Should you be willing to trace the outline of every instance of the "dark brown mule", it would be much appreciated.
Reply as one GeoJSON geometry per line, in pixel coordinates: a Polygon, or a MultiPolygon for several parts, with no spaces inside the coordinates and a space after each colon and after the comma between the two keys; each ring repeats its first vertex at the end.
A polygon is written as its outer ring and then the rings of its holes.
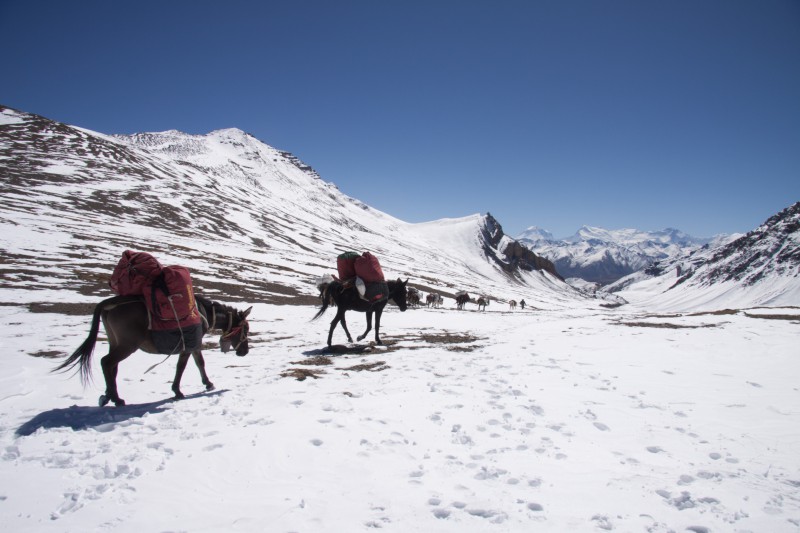
{"type": "Polygon", "coordinates": [[[487,297],[480,297],[477,301],[478,310],[481,311],[485,311],[486,306],[490,305],[489,304],[489,298],[487,297]]]}
{"type": "Polygon", "coordinates": [[[379,336],[381,316],[384,308],[390,299],[394,301],[403,312],[407,309],[407,293],[406,286],[409,280],[403,281],[399,280],[387,282],[389,292],[388,299],[375,303],[369,303],[360,297],[355,287],[344,288],[341,282],[337,281],[331,283],[326,287],[321,310],[311,320],[315,320],[324,314],[328,307],[328,301],[333,300],[337,307],[337,314],[331,323],[327,343],[330,347],[332,343],[332,336],[336,325],[340,322],[349,340],[352,344],[353,340],[347,328],[345,317],[346,311],[352,310],[366,313],[367,328],[363,334],[357,337],[358,341],[363,340],[372,328],[372,315],[375,314],[375,344],[382,344],[379,336]]]}
{"type": "MultiPolygon", "coordinates": [[[[99,403],[102,407],[112,400],[117,407],[126,403],[119,397],[116,382],[118,364],[139,349],[149,353],[158,353],[153,344],[148,326],[149,317],[143,299],[137,296],[116,296],[100,302],[95,309],[88,337],[80,347],[53,371],[65,371],[78,367],[82,383],[86,384],[91,378],[91,360],[98,335],[101,319],[108,338],[109,353],[100,360],[106,385],[106,393],[100,397],[99,403]]],[[[224,353],[233,348],[238,356],[244,356],[249,352],[248,337],[249,327],[247,318],[252,308],[241,311],[196,295],[198,308],[205,319],[203,333],[212,330],[221,331],[220,348],[224,353]]],[[[177,399],[185,397],[180,390],[180,382],[190,354],[194,359],[207,390],[213,390],[214,386],[205,372],[205,365],[201,349],[192,352],[186,351],[179,353],[172,389],[177,399]]]]}
{"type": "Polygon", "coordinates": [[[466,293],[461,293],[456,296],[457,308],[457,309],[462,310],[465,308],[465,304],[469,302],[470,302],[470,296],[466,293]]]}

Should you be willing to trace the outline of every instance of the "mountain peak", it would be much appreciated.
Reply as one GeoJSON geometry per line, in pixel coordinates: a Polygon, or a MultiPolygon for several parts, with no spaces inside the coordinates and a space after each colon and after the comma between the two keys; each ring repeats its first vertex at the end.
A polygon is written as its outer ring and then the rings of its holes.
{"type": "Polygon", "coordinates": [[[704,246],[678,256],[655,262],[644,271],[622,279],[609,289],[620,293],[624,298],[669,310],[697,309],[701,306],[709,308],[796,305],[800,296],[800,201],[771,217],[756,229],[742,236],[726,238],[717,246],[704,246]]]}
{"type": "Polygon", "coordinates": [[[520,234],[517,237],[517,239],[531,242],[546,241],[554,241],[555,239],[552,233],[546,229],[535,226],[530,226],[520,234]]]}
{"type": "Polygon", "coordinates": [[[149,251],[168,264],[182,264],[191,269],[197,291],[226,299],[282,303],[317,304],[315,278],[336,268],[336,258],[343,250],[370,251],[379,257],[386,276],[408,278],[413,286],[448,296],[460,290],[506,299],[525,297],[562,306],[582,298],[565,284],[531,271],[529,257],[516,253],[492,215],[475,215],[459,220],[408,224],[345,195],[288,152],[279,151],[234,127],[199,136],[175,131],[111,136],[29,115],[0,109],[0,156],[6,163],[6,192],[0,201],[2,211],[14,214],[14,228],[2,243],[7,257],[16,264],[32,266],[57,260],[63,264],[52,280],[31,285],[24,276],[13,282],[35,301],[55,283],[75,299],[108,295],[106,272],[110,274],[123,249],[149,251]],[[30,239],[30,235],[48,235],[48,239],[30,239]]]}
{"type": "Polygon", "coordinates": [[[510,238],[505,235],[500,224],[491,214],[487,213],[484,222],[482,233],[484,241],[484,254],[493,259],[509,274],[514,274],[520,271],[546,271],[559,279],[563,279],[556,269],[552,262],[538,255],[518,241],[510,238]]]}
{"type": "Polygon", "coordinates": [[[573,236],[559,240],[542,238],[537,230],[523,232],[519,239],[536,253],[551,260],[560,274],[568,278],[580,278],[584,280],[601,284],[607,284],[649,266],[652,262],[679,255],[689,249],[695,249],[707,243],[708,239],[697,239],[675,229],[668,229],[656,232],[642,231],[630,228],[611,230],[594,226],[584,225],[573,236]]]}

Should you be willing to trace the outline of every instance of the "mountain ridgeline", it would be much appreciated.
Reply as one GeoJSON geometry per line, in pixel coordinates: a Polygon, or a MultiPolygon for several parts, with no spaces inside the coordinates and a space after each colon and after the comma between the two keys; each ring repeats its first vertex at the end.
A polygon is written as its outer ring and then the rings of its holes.
{"type": "Polygon", "coordinates": [[[413,287],[451,297],[461,290],[501,301],[525,299],[534,309],[553,309],[587,305],[590,296],[677,310],[707,307],[800,304],[800,206],[794,204],[746,235],[699,240],[672,229],[655,232],[584,227],[573,237],[557,241],[548,233],[533,227],[514,240],[505,234],[499,221],[489,214],[411,224],[388,215],[346,195],[294,155],[269,146],[239,129],[218,130],[201,136],[173,131],[128,135],[105,135],[0,106],[0,248],[4,273],[0,280],[0,303],[23,303],[41,310],[68,303],[83,314],[99,299],[109,296],[108,276],[125,249],[150,251],[164,263],[188,266],[198,291],[225,301],[257,301],[280,304],[316,304],[316,279],[323,274],[335,272],[337,255],[346,251],[369,251],[378,256],[387,277],[407,279],[413,287]],[[606,286],[601,291],[576,290],[562,280],[575,275],[606,286]]]}
{"type": "Polygon", "coordinates": [[[386,275],[410,280],[410,285],[449,297],[460,289],[502,300],[523,298],[553,306],[565,306],[582,298],[561,280],[552,264],[503,234],[500,224],[488,214],[414,224],[403,222],[342,193],[294,155],[271,147],[238,129],[217,130],[206,135],[191,135],[175,131],[129,135],[105,135],[0,106],[0,176],[5,190],[0,203],[0,246],[8,274],[0,280],[0,290],[25,287],[31,302],[43,302],[50,291],[57,291],[68,300],[90,302],[109,295],[106,280],[123,249],[149,250],[165,263],[187,265],[200,291],[226,299],[305,304],[316,303],[316,277],[335,270],[336,256],[343,251],[370,251],[379,257],[386,275]]]}
{"type": "Polygon", "coordinates": [[[655,263],[650,269],[651,275],[660,275],[673,269],[681,274],[675,285],[691,282],[706,286],[729,282],[740,284],[750,287],[773,277],[797,277],[800,273],[800,201],[766,220],[760,227],[718,248],[704,249],[702,253],[689,254],[665,264],[655,263]]]}
{"type": "Polygon", "coordinates": [[[535,253],[551,260],[559,273],[566,278],[578,278],[600,285],[610,284],[623,277],[646,268],[654,262],[677,256],[710,243],[712,239],[695,238],[675,229],[669,228],[661,231],[649,232],[630,229],[612,230],[584,226],[573,236],[563,239],[556,239],[548,232],[536,227],[529,228],[516,238],[535,253]]]}
{"type": "Polygon", "coordinates": [[[482,232],[484,243],[484,252],[487,257],[491,257],[511,275],[520,270],[527,271],[541,270],[546,271],[558,278],[563,280],[553,263],[547,259],[535,253],[518,241],[506,237],[499,222],[488,212],[482,232]],[[497,256],[497,251],[502,249],[502,257],[497,256]]]}

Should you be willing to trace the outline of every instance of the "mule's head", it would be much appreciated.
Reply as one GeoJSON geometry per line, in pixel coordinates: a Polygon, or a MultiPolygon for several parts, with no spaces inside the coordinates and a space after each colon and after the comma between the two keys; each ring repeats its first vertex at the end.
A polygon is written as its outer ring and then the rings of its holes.
{"type": "Polygon", "coordinates": [[[393,291],[392,289],[391,294],[392,299],[400,309],[402,312],[406,311],[407,307],[407,301],[408,295],[407,288],[408,278],[406,281],[402,281],[398,278],[394,283],[393,291]]]}
{"type": "Polygon", "coordinates": [[[228,332],[223,334],[220,339],[220,348],[223,353],[235,349],[237,356],[245,356],[249,351],[248,335],[249,333],[249,324],[247,321],[247,317],[253,308],[251,307],[244,311],[239,311],[234,319],[232,329],[228,332]]]}

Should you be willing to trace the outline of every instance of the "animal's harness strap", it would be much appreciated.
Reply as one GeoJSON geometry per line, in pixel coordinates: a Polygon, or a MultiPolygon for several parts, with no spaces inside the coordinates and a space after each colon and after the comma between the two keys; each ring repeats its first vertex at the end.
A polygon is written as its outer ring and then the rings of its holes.
{"type": "Polygon", "coordinates": [[[247,323],[245,319],[242,321],[238,327],[232,327],[232,314],[229,314],[230,321],[229,322],[229,329],[227,333],[223,333],[222,339],[227,340],[234,338],[234,336],[239,335],[239,342],[232,348],[237,351],[243,342],[244,343],[247,339],[247,335],[245,327],[247,323]]]}
{"type": "Polygon", "coordinates": [[[152,370],[158,366],[162,364],[169,359],[170,356],[171,358],[171,354],[168,354],[162,361],[153,365],[147,369],[144,373],[145,374],[149,373],[152,370]]]}
{"type": "Polygon", "coordinates": [[[176,323],[178,323],[180,334],[180,340],[173,349],[173,354],[180,345],[181,347],[181,352],[185,351],[186,347],[183,330],[180,326],[180,319],[177,312],[173,302],[173,297],[175,296],[182,297],[182,295],[169,295],[167,298],[169,302],[175,318],[176,323]]]}
{"type": "Polygon", "coordinates": [[[216,325],[216,311],[214,303],[215,302],[211,302],[211,321],[208,325],[208,330],[210,331],[215,329],[216,325]]]}

